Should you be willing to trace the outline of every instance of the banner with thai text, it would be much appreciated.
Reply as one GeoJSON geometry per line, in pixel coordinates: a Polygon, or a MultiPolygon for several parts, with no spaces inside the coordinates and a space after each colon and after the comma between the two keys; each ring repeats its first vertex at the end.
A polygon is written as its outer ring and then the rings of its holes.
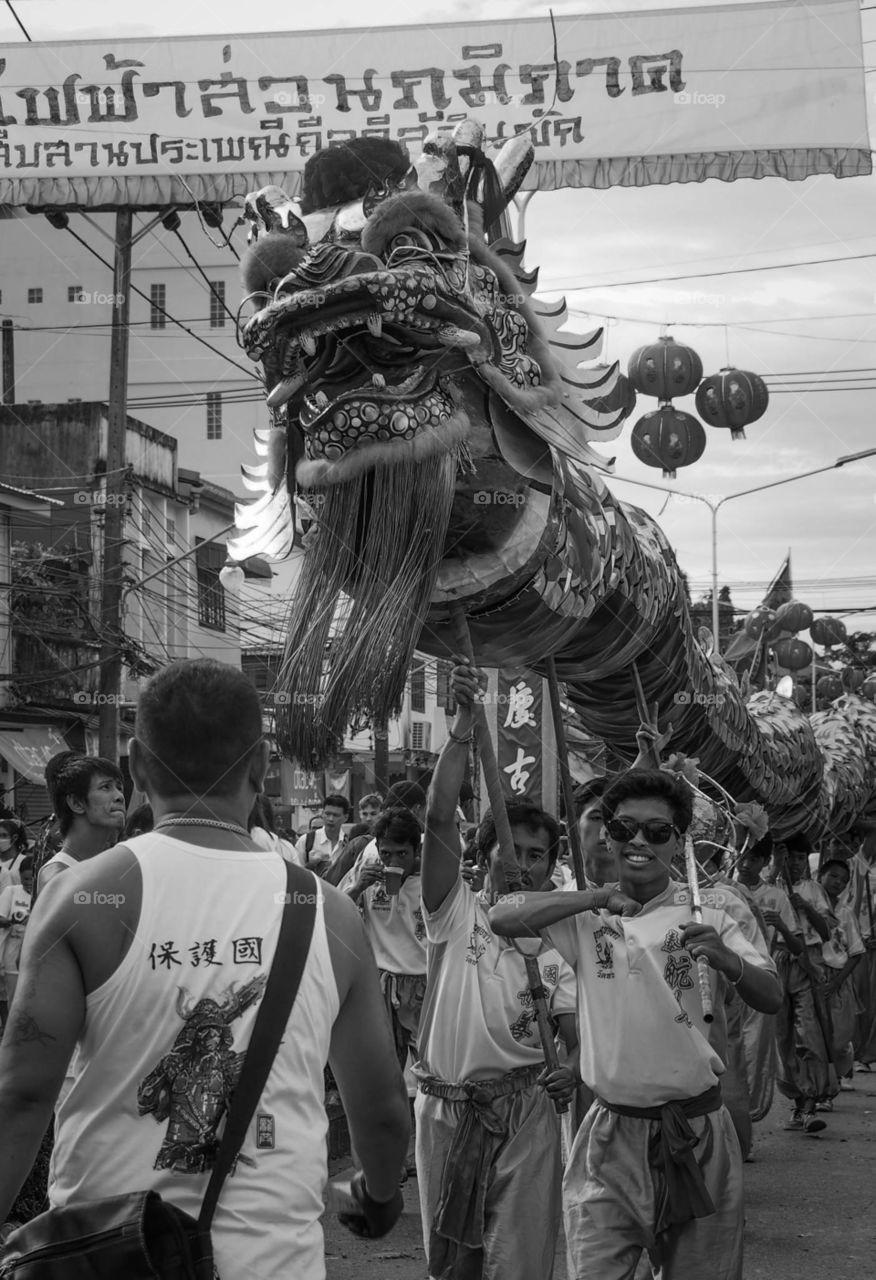
{"type": "Polygon", "coordinates": [[[310,32],[165,38],[115,38],[65,43],[8,45],[0,62],[0,203],[15,205],[149,206],[205,200],[224,201],[274,182],[296,195],[305,161],[319,150],[362,135],[396,138],[416,158],[427,135],[475,115],[496,147],[520,132],[530,133],[537,159],[524,185],[542,190],[773,176],[796,180],[821,171],[847,176],[871,172],[858,0],[766,0],[762,3],[574,16],[517,20],[310,32]]]}

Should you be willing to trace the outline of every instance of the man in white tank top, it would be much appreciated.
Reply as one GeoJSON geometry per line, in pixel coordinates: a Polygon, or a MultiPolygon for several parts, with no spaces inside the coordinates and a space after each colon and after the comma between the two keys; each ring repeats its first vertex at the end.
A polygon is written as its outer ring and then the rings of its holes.
{"type": "MultiPolygon", "coordinates": [[[[131,773],[154,807],[155,829],[75,866],[49,884],[35,906],[24,946],[19,984],[0,1054],[1,1223],[33,1159],[74,1046],[78,1044],[75,1080],[57,1113],[49,1202],[62,1206],[150,1188],[197,1217],[273,957],[286,895],[285,863],[277,852],[258,849],[245,826],[269,764],[258,695],[239,670],[210,660],[174,663],[154,678],[140,697],[131,773]]],[[[398,1188],[410,1131],[406,1092],[382,1006],[376,968],[353,903],[314,878],[318,904],[313,936],[293,1012],[232,1176],[224,1184],[211,1231],[217,1268],[224,1280],[325,1280],[321,1198],[328,1174],[322,1069],[328,1060],[337,1081],[361,1168],[356,1190],[360,1211],[350,1228],[372,1236],[388,1231],[402,1209],[398,1188]]]]}

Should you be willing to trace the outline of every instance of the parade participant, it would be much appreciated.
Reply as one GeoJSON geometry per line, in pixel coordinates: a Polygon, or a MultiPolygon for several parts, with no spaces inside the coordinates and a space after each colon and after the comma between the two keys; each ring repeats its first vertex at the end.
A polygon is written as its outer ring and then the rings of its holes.
{"type": "Polygon", "coordinates": [[[383,802],[380,793],[374,792],[365,794],[359,801],[358,810],[360,823],[368,827],[369,831],[373,832],[374,826],[383,808],[383,802]]]}
{"type": "MultiPolygon", "coordinates": [[[[735,884],[759,922],[767,945],[775,963],[785,1000],[787,996],[792,958],[803,953],[802,931],[786,893],[779,887],[761,879],[773,855],[773,838],[769,831],[749,846],[743,838],[743,848],[738,858],[735,884]]],[[[742,1043],[749,1095],[751,1121],[756,1122],[764,1119],[772,1104],[777,1069],[776,1018],[745,1006],[742,1020],[742,1043]]]]}
{"type": "MultiPolygon", "coordinates": [[[[783,1128],[789,1131],[802,1131],[812,1136],[825,1128],[825,1122],[815,1115],[816,1103],[830,1093],[829,1050],[821,1020],[821,1010],[816,1004],[819,986],[823,978],[822,944],[828,940],[830,907],[824,892],[809,876],[810,842],[804,833],[795,833],[774,848],[774,859],[780,885],[785,888],[796,917],[804,948],[799,954],[780,959],[785,998],[776,1023],[778,1061],[777,1088],[791,1103],[791,1113],[783,1128]]],[[[787,944],[782,934],[782,942],[777,944],[778,954],[787,944]]]]}
{"type": "MultiPolygon", "coordinates": [[[[601,800],[610,782],[607,777],[596,777],[574,789],[574,797],[578,813],[578,831],[584,867],[586,887],[600,887],[616,878],[615,862],[605,838],[601,800]]],[[[573,879],[568,888],[573,889],[578,888],[573,879]]]]}
{"type": "Polygon", "coordinates": [[[19,883],[9,885],[0,891],[0,981],[3,985],[0,989],[0,1026],[5,1025],[8,1009],[12,1001],[17,981],[22,942],[30,912],[33,886],[33,859],[25,858],[18,867],[19,883]]]}
{"type": "Polygon", "coordinates": [[[256,797],[248,821],[248,827],[250,834],[257,845],[267,851],[276,851],[287,861],[303,866],[303,860],[294,845],[277,834],[272,802],[266,795],[262,794],[256,797]]]}
{"type": "Polygon", "coordinates": [[[405,1070],[410,1052],[416,1058],[416,1041],[426,982],[426,937],[421,902],[420,852],[422,828],[408,810],[390,810],[382,813],[375,824],[374,833],[380,861],[363,865],[347,894],[358,904],[379,971],[382,991],[392,1029],[400,1066],[405,1070]]]}
{"type": "MultiPolygon", "coordinates": [[[[218,1146],[217,1132],[236,1082],[274,954],[284,909],[286,872],[280,855],[259,850],[247,833],[246,821],[270,763],[258,694],[238,669],[209,660],[174,662],[153,678],[141,693],[130,754],[131,776],[153,805],[156,829],[83,863],[49,885],[37,902],[25,937],[21,977],[0,1054],[0,1223],[34,1156],[73,1046],[80,1043],[75,1084],[58,1112],[50,1194],[52,1207],[91,1202],[135,1190],[155,1190],[188,1214],[197,1216],[218,1146]]],[[[354,905],[310,876],[317,903],[313,935],[287,1028],[238,1159],[236,1173],[225,1182],[211,1230],[218,1274],[240,1280],[325,1280],[321,1218],[327,1159],[322,1067],[330,1060],[364,1172],[354,1185],[361,1212],[356,1229],[388,1230],[402,1208],[398,1185],[409,1132],[407,1099],[384,1015],[373,961],[354,905]]]]}
{"type": "MultiPolygon", "coordinates": [[[[380,865],[376,842],[371,834],[366,840],[363,836],[349,849],[344,849],[325,875],[344,892],[348,892],[356,880],[362,867],[367,864],[380,865]]],[[[425,817],[426,793],[421,785],[409,779],[394,784],[388,790],[383,803],[382,812],[400,808],[409,811],[422,828],[425,817]]]]}
{"type": "Polygon", "coordinates": [[[51,880],[66,870],[90,859],[111,847],[117,842],[125,823],[125,805],[121,771],[109,760],[68,751],[53,756],[46,766],[46,777],[62,841],[61,849],[40,867],[37,879],[37,893],[41,893],[51,880]]]}
{"type": "Polygon", "coordinates": [[[10,885],[20,884],[20,866],[27,856],[27,838],[22,824],[12,818],[0,818],[0,892],[10,885]]]}
{"type": "Polygon", "coordinates": [[[704,906],[702,923],[690,923],[690,891],[670,875],[691,818],[691,797],[684,780],[659,770],[631,770],[614,783],[603,797],[604,822],[618,870],[619,887],[542,897],[525,893],[500,901],[490,914],[495,932],[517,937],[539,934],[575,967],[578,981],[582,1076],[598,1096],[577,1134],[564,1178],[564,1214],[572,1275],[603,1280],[631,1280],[644,1247],[662,1267],[665,1280],[742,1280],[742,1170],[738,1142],[719,1087],[725,1065],[711,1043],[701,1001],[696,962],[703,956],[709,965],[716,1023],[721,1018],[720,982],[731,982],[745,1002],[768,1013],[777,1010],[781,999],[774,966],[749,943],[731,916],[721,908],[704,906]]]}
{"type": "Polygon", "coordinates": [[[819,882],[827,897],[832,913],[830,937],[822,946],[822,958],[827,971],[820,991],[827,1003],[832,1040],[832,1057],[842,1089],[843,1077],[852,1075],[854,1061],[852,1044],[858,1008],[851,977],[865,955],[865,946],[858,927],[854,911],[841,900],[849,885],[850,873],[846,860],[830,859],[822,863],[819,882]]]}
{"type": "Polygon", "coordinates": [[[323,802],[322,816],[323,826],[317,830],[308,832],[297,841],[295,848],[302,864],[321,875],[327,868],[344,843],[344,836],[341,830],[342,824],[347,821],[352,807],[345,796],[338,794],[329,794],[323,802]]]}
{"type": "Polygon", "coordinates": [[[861,845],[849,862],[850,884],[841,899],[842,904],[851,906],[855,913],[859,929],[865,945],[865,956],[854,972],[852,982],[859,1010],[853,1037],[853,1049],[857,1070],[870,1072],[870,1064],[876,1063],[876,819],[858,821],[851,837],[861,845]]]}
{"type": "MultiPolygon", "coordinates": [[[[485,674],[458,659],[450,678],[458,712],[435,769],[429,793],[421,872],[428,961],[427,989],[420,1021],[418,1078],[421,1086],[416,1101],[417,1165],[424,1238],[430,1277],[444,1280],[550,1280],[561,1216],[560,1124],[552,1099],[571,1097],[576,1079],[572,1065],[547,1072],[522,955],[490,929],[487,907],[499,876],[537,891],[548,885],[558,847],[557,822],[533,804],[522,802],[507,805],[514,851],[500,852],[492,819],[485,818],[478,831],[478,856],[487,862],[485,901],[462,879],[456,807],[473,733],[473,700],[486,685],[485,674]]],[[[542,981],[570,1055],[576,1045],[574,979],[570,969],[553,950],[539,954],[542,981]]]]}

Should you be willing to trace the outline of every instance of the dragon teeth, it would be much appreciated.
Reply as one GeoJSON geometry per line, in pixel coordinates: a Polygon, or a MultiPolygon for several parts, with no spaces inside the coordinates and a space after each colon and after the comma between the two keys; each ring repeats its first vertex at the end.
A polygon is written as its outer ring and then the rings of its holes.
{"type": "Polygon", "coordinates": [[[324,391],[320,390],[315,393],[313,399],[314,403],[318,409],[323,410],[329,407],[330,400],[324,391]]]}
{"type": "Polygon", "coordinates": [[[312,356],[316,355],[317,346],[315,334],[308,330],[301,330],[298,336],[300,344],[307,355],[312,356]]]}
{"type": "Polygon", "coordinates": [[[454,325],[444,324],[439,327],[437,334],[438,340],[444,345],[452,347],[473,348],[479,346],[481,340],[478,334],[470,330],[466,330],[454,325]]]}
{"type": "Polygon", "coordinates": [[[381,314],[373,313],[367,317],[366,323],[369,331],[373,336],[379,338],[382,336],[383,323],[381,314]]]}
{"type": "Polygon", "coordinates": [[[379,388],[386,388],[386,378],[381,374],[375,372],[372,376],[372,386],[379,388]]]}

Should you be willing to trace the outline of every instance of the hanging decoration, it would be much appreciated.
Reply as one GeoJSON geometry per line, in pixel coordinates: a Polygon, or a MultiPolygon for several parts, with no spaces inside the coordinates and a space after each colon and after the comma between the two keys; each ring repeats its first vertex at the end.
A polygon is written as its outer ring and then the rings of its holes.
{"type": "Polygon", "coordinates": [[[745,439],[744,427],[759,419],[766,410],[769,400],[769,394],[764,380],[757,374],[732,368],[724,368],[719,373],[711,375],[703,380],[696,391],[696,408],[701,418],[710,426],[731,430],[731,440],[745,439]]]}
{"type": "Polygon", "coordinates": [[[673,337],[667,335],[659,338],[657,342],[640,347],[633,353],[628,365],[628,374],[635,390],[663,401],[694,393],[703,375],[702,360],[693,349],[677,342],[673,337]]]}
{"type": "Polygon", "coordinates": [[[842,695],[844,691],[842,678],[839,674],[823,675],[817,680],[816,687],[816,694],[821,699],[832,701],[842,695]]]}
{"type": "Polygon", "coordinates": [[[780,667],[789,671],[799,671],[811,663],[813,656],[813,651],[809,645],[799,639],[784,639],[776,642],[773,646],[773,652],[780,667]]]}
{"type": "Polygon", "coordinates": [[[631,432],[631,443],[635,456],[646,465],[653,467],[662,467],[664,478],[675,478],[677,468],[690,465],[700,458],[705,448],[706,438],[702,426],[694,416],[666,404],[640,418],[631,432]]]}
{"type": "Polygon", "coordinates": [[[774,626],[777,612],[764,605],[760,605],[747,615],[743,625],[746,634],[752,639],[759,639],[774,626]]]}
{"type": "Polygon", "coordinates": [[[815,643],[828,648],[834,645],[844,644],[847,640],[847,631],[843,622],[831,616],[824,616],[813,621],[810,627],[810,635],[815,643]]]}
{"type": "Polygon", "coordinates": [[[804,603],[792,600],[780,606],[776,614],[776,622],[781,631],[795,633],[809,629],[813,620],[812,610],[804,603]]]}

